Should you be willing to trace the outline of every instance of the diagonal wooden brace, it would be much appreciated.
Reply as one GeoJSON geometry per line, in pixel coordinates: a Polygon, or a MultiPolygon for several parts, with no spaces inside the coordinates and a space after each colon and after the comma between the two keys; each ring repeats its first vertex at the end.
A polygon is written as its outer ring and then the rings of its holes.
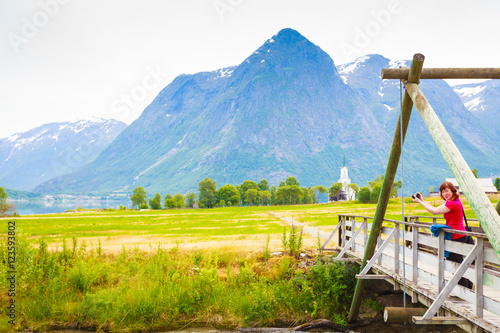
{"type": "Polygon", "coordinates": [[[338,223],[337,225],[330,235],[324,243],[321,248],[321,250],[324,250],[329,241],[330,241],[336,232],[337,232],[341,225],[341,223],[338,223]]]}
{"type": "MultiPolygon", "coordinates": [[[[361,227],[357,229],[357,230],[341,251],[334,259],[335,260],[342,258],[345,253],[352,245],[355,241],[356,237],[360,234],[363,229],[366,228],[366,223],[363,223],[361,227]]],[[[353,224],[354,226],[354,223],[353,224]]]]}
{"type": "Polygon", "coordinates": [[[377,251],[359,274],[359,275],[363,275],[367,274],[375,262],[382,254],[384,250],[390,243],[392,239],[393,239],[396,232],[399,232],[399,229],[395,228],[388,236],[384,242],[382,244],[377,251]]]}
{"type": "Polygon", "coordinates": [[[434,301],[428,309],[422,318],[424,320],[428,320],[432,318],[437,312],[442,305],[453,289],[458,283],[467,269],[477,257],[479,247],[477,243],[476,244],[471,251],[460,265],[454,275],[438,295],[434,301]]]}

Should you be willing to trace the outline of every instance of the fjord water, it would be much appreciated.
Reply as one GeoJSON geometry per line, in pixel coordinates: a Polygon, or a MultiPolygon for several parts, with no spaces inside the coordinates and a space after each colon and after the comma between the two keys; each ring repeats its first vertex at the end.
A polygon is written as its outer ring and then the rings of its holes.
{"type": "Polygon", "coordinates": [[[28,199],[28,200],[11,201],[16,205],[16,213],[19,215],[48,214],[59,213],[78,208],[78,207],[88,209],[98,209],[111,208],[118,209],[122,205],[126,206],[130,209],[131,203],[130,199],[113,200],[64,200],[66,201],[58,200],[28,199]]]}

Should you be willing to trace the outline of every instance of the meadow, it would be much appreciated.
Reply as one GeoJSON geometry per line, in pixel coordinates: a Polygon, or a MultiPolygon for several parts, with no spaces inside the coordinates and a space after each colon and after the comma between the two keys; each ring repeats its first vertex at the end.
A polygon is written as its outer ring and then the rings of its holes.
{"type": "MultiPolygon", "coordinates": [[[[304,234],[302,247],[311,257],[305,261],[289,255],[271,255],[277,251],[283,251],[282,237],[284,229],[288,234],[292,229],[271,213],[313,226],[323,231],[332,231],[338,220],[338,213],[374,216],[376,205],[346,202],[315,205],[248,207],[146,211],[77,211],[60,214],[16,217],[2,220],[4,231],[0,240],[0,275],[0,331],[59,328],[82,328],[100,331],[132,332],[174,329],[197,325],[231,329],[240,326],[288,326],[301,324],[318,318],[328,318],[343,326],[354,286],[357,267],[339,263],[329,264],[316,259],[319,238],[304,234]],[[16,287],[17,321],[15,326],[8,324],[6,305],[9,301],[7,275],[9,271],[7,247],[7,221],[16,220],[16,287]]],[[[386,218],[401,219],[401,199],[391,199],[386,218]]],[[[405,215],[428,215],[416,204],[405,202],[405,215]]],[[[469,206],[465,203],[467,217],[474,218],[469,206]]],[[[430,201],[437,205],[443,203],[437,198],[430,201]]]]}

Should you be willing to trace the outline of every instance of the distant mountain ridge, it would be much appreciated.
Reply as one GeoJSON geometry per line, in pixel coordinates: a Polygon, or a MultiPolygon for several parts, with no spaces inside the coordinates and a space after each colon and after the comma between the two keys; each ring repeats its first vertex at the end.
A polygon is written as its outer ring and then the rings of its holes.
{"type": "Polygon", "coordinates": [[[102,150],[115,139],[118,134],[126,127],[125,123],[115,120],[106,120],[98,118],[87,120],[81,120],[74,122],[51,123],[40,126],[23,133],[17,133],[6,138],[0,139],[0,185],[18,190],[31,190],[43,182],[77,170],[97,157],[102,150]]]}
{"type": "Polygon", "coordinates": [[[453,87],[454,91],[459,95],[464,105],[474,116],[478,118],[482,126],[485,128],[488,135],[493,136],[500,140],[500,83],[496,80],[489,80],[484,82],[459,85],[453,87]]]}
{"type": "MultiPolygon", "coordinates": [[[[100,194],[115,191],[131,192],[136,186],[144,186],[149,193],[160,192],[163,196],[167,193],[194,191],[205,176],[216,180],[218,185],[238,184],[247,179],[258,180],[265,178],[273,185],[289,176],[296,176],[302,186],[323,185],[328,186],[337,180],[345,153],[351,181],[363,186],[379,174],[383,174],[399,112],[399,85],[397,81],[380,80],[381,68],[410,63],[402,61],[395,62],[378,55],[369,55],[337,68],[327,54],[293,29],[284,29],[267,41],[239,65],[208,72],[179,76],[159,93],[138,119],[123,131],[93,162],[73,173],[49,180],[35,189],[41,192],[80,192],[100,194]]],[[[499,157],[496,138],[484,137],[478,119],[466,109],[457,94],[442,80],[421,82],[422,89],[472,168],[477,168],[482,173],[498,173],[499,157]]],[[[425,190],[452,175],[418,115],[414,109],[404,152],[406,190],[425,190]]]]}

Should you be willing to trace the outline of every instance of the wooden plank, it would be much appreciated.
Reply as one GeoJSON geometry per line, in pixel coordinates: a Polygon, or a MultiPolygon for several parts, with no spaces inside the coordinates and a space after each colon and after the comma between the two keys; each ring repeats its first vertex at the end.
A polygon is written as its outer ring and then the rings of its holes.
{"type": "MultiPolygon", "coordinates": [[[[500,79],[500,68],[423,68],[419,79],[500,79]]],[[[383,68],[381,75],[381,79],[391,79],[408,80],[409,68],[399,68],[391,69],[383,68]]]]}
{"type": "Polygon", "coordinates": [[[392,278],[393,277],[389,275],[385,275],[367,274],[358,274],[357,273],[356,278],[359,279],[376,280],[392,278]]]}
{"type": "Polygon", "coordinates": [[[470,205],[479,221],[496,253],[500,257],[500,242],[497,236],[500,234],[500,215],[498,214],[488,198],[478,183],[470,168],[442,124],[418,85],[413,83],[406,84],[406,90],[410,95],[414,103],[435,142],[465,195],[470,205]]]}
{"type": "Polygon", "coordinates": [[[475,264],[476,273],[475,286],[475,292],[476,296],[475,301],[475,310],[476,314],[479,318],[483,318],[483,309],[484,305],[483,290],[483,268],[484,260],[483,243],[483,239],[477,239],[478,253],[475,264]]]}
{"type": "Polygon", "coordinates": [[[433,317],[429,319],[424,319],[424,317],[422,316],[413,316],[412,318],[414,323],[416,324],[429,325],[450,325],[467,324],[468,320],[458,317],[433,317]]]}

